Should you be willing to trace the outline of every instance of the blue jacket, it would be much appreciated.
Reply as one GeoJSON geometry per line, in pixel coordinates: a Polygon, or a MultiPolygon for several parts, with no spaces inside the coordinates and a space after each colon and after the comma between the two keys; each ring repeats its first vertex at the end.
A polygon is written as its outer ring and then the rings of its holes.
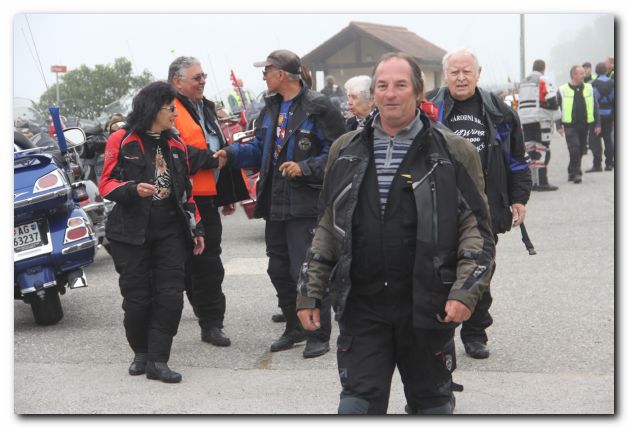
{"type": "MultiPolygon", "coordinates": [[[[510,230],[512,222],[512,215],[510,206],[515,203],[527,204],[531,190],[531,174],[525,158],[526,153],[520,121],[517,113],[500,100],[493,94],[480,88],[476,88],[482,100],[484,114],[489,134],[488,139],[487,161],[484,169],[485,189],[489,204],[493,230],[495,234],[502,233],[510,230]]],[[[442,87],[428,94],[428,99],[437,105],[439,114],[438,121],[442,123],[452,112],[454,101],[446,87],[442,87]]]]}
{"type": "Polygon", "coordinates": [[[278,94],[271,95],[265,99],[266,105],[256,121],[255,138],[249,143],[232,145],[228,148],[229,162],[240,168],[260,168],[260,180],[257,186],[257,200],[255,210],[255,217],[279,221],[295,218],[316,218],[318,214],[317,205],[329,149],[332,142],[346,131],[341,113],[331,103],[328,98],[307,88],[302,88],[301,92],[294,98],[289,111],[289,119],[285,130],[284,145],[274,166],[273,161],[277,122],[282,96],[278,94]],[[292,178],[284,177],[277,168],[286,161],[299,163],[303,176],[292,178]]]}
{"type": "Polygon", "coordinates": [[[599,108],[599,113],[602,118],[614,118],[614,109],[615,98],[614,81],[605,75],[601,75],[591,83],[593,87],[595,99],[597,100],[599,108]]]}

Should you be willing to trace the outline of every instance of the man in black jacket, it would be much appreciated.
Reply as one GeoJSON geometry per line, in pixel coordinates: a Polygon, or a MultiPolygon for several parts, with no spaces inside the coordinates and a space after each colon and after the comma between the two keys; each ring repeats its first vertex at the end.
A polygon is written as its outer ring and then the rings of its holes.
{"type": "Polygon", "coordinates": [[[320,328],[320,302],[329,286],[340,330],[337,358],[342,389],[338,412],[342,414],[384,414],[387,410],[392,376],[396,367],[401,375],[409,413],[450,414],[453,410],[450,373],[444,351],[444,346],[452,340],[456,325],[469,317],[482,291],[488,284],[493,263],[494,251],[479,159],[471,144],[442,128],[438,129],[417,107],[416,101],[422,93],[423,81],[420,68],[413,58],[403,53],[384,54],[375,69],[371,88],[378,111],[363,129],[345,134],[332,144],[321,199],[324,210],[299,278],[297,307],[300,320],[307,330],[320,328]]]}
{"type": "MultiPolygon", "coordinates": [[[[286,328],[280,338],[271,344],[270,350],[274,352],[292,348],[295,343],[306,340],[306,335],[298,321],[295,308],[296,298],[296,283],[306,251],[310,244],[319,212],[317,205],[330,143],[345,131],[342,115],[331,103],[328,98],[304,86],[301,81],[301,61],[297,55],[287,49],[271,52],[266,60],[253,65],[264,68],[263,74],[270,95],[265,98],[266,105],[257,120],[254,140],[247,144],[230,146],[214,155],[240,167],[260,167],[260,180],[257,186],[258,196],[254,214],[266,220],[266,246],[269,259],[268,274],[277,292],[278,302],[286,321],[286,328]]],[[[323,303],[323,329],[307,334],[307,342],[302,355],[306,358],[321,356],[329,351],[329,339],[331,331],[331,316],[329,304],[326,299],[323,303]]]]}
{"type": "MultiPolygon", "coordinates": [[[[529,199],[531,188],[531,175],[525,159],[525,149],[520,122],[516,113],[494,95],[477,87],[481,71],[481,67],[475,54],[469,48],[447,53],[443,59],[443,71],[446,77],[447,87],[441,87],[427,97],[438,106],[439,121],[454,132],[472,142],[480,155],[490,211],[493,232],[497,242],[497,234],[505,232],[523,223],[526,212],[525,205],[529,199]]],[[[470,319],[463,323],[460,334],[467,354],[474,358],[487,358],[489,354],[486,331],[493,321],[488,311],[492,302],[490,289],[486,290],[470,319]]]]}

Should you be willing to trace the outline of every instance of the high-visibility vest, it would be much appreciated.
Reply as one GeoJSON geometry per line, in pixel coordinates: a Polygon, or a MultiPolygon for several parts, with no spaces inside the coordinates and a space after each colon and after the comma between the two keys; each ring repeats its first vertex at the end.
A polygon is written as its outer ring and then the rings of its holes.
{"type": "MultiPolygon", "coordinates": [[[[560,87],[560,89],[562,100],[562,109],[563,113],[562,122],[567,124],[572,123],[572,116],[575,91],[566,83],[560,87]]],[[[595,121],[594,116],[594,98],[592,85],[588,83],[584,83],[583,93],[587,114],[587,123],[592,123],[595,121]]]]}
{"type": "MultiPolygon", "coordinates": [[[[185,144],[206,151],[208,147],[203,129],[194,119],[182,103],[175,97],[175,104],[178,115],[175,119],[175,126],[179,132],[182,139],[185,144]]],[[[213,169],[199,169],[198,172],[190,177],[193,186],[192,193],[195,196],[214,196],[217,194],[215,177],[213,169]]]]}
{"type": "MultiPolygon", "coordinates": [[[[235,90],[233,90],[230,95],[233,96],[237,103],[239,107],[243,107],[242,99],[241,99],[239,91],[235,90]]],[[[243,89],[241,90],[243,94],[247,104],[251,104],[252,103],[252,99],[250,95],[247,90],[243,89]]]]}

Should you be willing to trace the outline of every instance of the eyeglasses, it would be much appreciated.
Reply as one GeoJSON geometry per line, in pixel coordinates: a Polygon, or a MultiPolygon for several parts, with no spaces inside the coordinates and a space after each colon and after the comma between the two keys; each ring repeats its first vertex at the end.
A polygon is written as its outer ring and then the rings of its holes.
{"type": "Polygon", "coordinates": [[[160,108],[162,109],[164,109],[168,110],[172,113],[174,113],[176,109],[176,106],[174,105],[170,106],[166,106],[160,108]]]}
{"type": "Polygon", "coordinates": [[[191,79],[196,81],[199,82],[206,79],[208,75],[206,74],[208,73],[199,73],[199,74],[192,76],[191,79]]]}

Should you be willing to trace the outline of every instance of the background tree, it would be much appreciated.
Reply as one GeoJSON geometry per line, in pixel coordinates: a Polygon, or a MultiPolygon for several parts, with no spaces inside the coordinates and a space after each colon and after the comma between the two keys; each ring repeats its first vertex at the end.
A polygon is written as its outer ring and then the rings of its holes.
{"type": "MultiPolygon", "coordinates": [[[[98,65],[93,69],[83,65],[60,76],[59,88],[61,113],[66,117],[73,117],[95,119],[100,115],[105,107],[131,91],[142,87],[154,80],[152,74],[146,70],[139,76],[132,76],[132,63],[127,59],[123,57],[115,59],[114,64],[98,65]]],[[[48,117],[48,107],[56,103],[56,84],[54,84],[41,96],[36,108],[44,117],[48,117]]]]}
{"type": "Polygon", "coordinates": [[[569,71],[573,65],[580,65],[585,62],[590,62],[594,70],[597,63],[602,62],[607,56],[614,56],[614,48],[615,24],[613,15],[608,15],[597,19],[589,26],[582,28],[574,28],[572,33],[564,34],[564,42],[553,47],[550,52],[550,60],[547,67],[552,70],[554,83],[558,86],[570,81],[569,71]]]}

